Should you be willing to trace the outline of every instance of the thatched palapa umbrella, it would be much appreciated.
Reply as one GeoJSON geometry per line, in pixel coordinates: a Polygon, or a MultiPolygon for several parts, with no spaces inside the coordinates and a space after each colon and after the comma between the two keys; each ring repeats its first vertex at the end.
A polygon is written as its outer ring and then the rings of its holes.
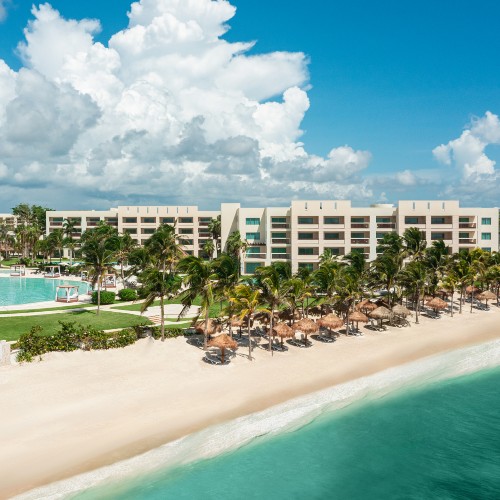
{"type": "Polygon", "coordinates": [[[314,321],[308,318],[303,318],[294,324],[292,327],[295,332],[301,331],[305,336],[304,343],[307,343],[307,335],[316,333],[319,329],[319,325],[314,321]]]}
{"type": "Polygon", "coordinates": [[[432,308],[435,312],[437,315],[437,311],[441,309],[445,309],[449,306],[448,305],[445,301],[437,297],[434,297],[426,303],[427,307],[428,307],[432,308]]]}
{"type": "Polygon", "coordinates": [[[358,311],[360,311],[366,314],[376,309],[377,309],[378,306],[374,303],[367,299],[366,299],[356,305],[355,308],[358,311]]]}
{"type": "Polygon", "coordinates": [[[281,323],[276,324],[273,328],[272,334],[273,338],[276,335],[280,337],[281,345],[282,349],[283,347],[283,339],[286,338],[290,338],[294,336],[294,332],[292,328],[282,321],[281,323]]]}
{"type": "Polygon", "coordinates": [[[399,303],[392,308],[392,311],[395,315],[405,317],[411,315],[411,311],[407,308],[399,303]]]}
{"type": "Polygon", "coordinates": [[[393,314],[391,310],[384,306],[380,306],[374,310],[369,314],[370,317],[374,319],[380,320],[380,326],[382,326],[382,323],[384,319],[391,319],[392,315],[393,314]]]}
{"type": "Polygon", "coordinates": [[[465,291],[469,294],[474,294],[480,291],[479,288],[478,288],[474,286],[470,285],[466,287],[465,291]]]}
{"type": "MultiPolygon", "coordinates": [[[[220,324],[210,318],[208,321],[207,328],[207,335],[210,336],[217,332],[218,331],[220,331],[220,324]]],[[[205,333],[205,320],[201,320],[196,322],[195,326],[195,330],[199,333],[205,333]]]]}
{"type": "Polygon", "coordinates": [[[354,311],[353,313],[349,315],[349,319],[354,322],[356,322],[356,328],[358,328],[359,322],[364,322],[364,323],[368,322],[368,318],[366,315],[359,311],[354,311]]]}
{"type": "Polygon", "coordinates": [[[213,347],[219,348],[221,351],[221,358],[222,364],[224,364],[225,358],[225,349],[237,349],[238,345],[236,341],[232,339],[226,334],[221,334],[209,341],[208,346],[213,347]]]}
{"type": "Polygon", "coordinates": [[[238,316],[234,316],[230,319],[229,323],[231,327],[234,327],[239,329],[239,336],[241,339],[242,333],[242,328],[245,324],[245,321],[239,317],[238,316]]]}
{"type": "Polygon", "coordinates": [[[481,301],[484,300],[486,301],[486,306],[488,302],[488,300],[493,300],[497,299],[497,298],[496,294],[495,294],[489,290],[487,290],[477,295],[476,298],[481,301]]]}
{"type": "Polygon", "coordinates": [[[326,316],[317,320],[317,324],[322,327],[327,328],[329,331],[331,337],[332,334],[332,330],[334,330],[342,326],[344,322],[343,321],[343,320],[333,313],[331,313],[326,316]]]}
{"type": "Polygon", "coordinates": [[[299,311],[295,310],[292,315],[292,312],[289,308],[285,310],[278,313],[278,318],[283,321],[283,320],[292,321],[297,321],[301,319],[302,317],[299,311]]]}

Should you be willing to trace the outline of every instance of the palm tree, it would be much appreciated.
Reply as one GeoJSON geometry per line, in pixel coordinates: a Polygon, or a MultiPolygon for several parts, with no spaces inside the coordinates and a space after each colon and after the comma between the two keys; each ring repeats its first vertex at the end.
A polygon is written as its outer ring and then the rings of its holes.
{"type": "Polygon", "coordinates": [[[161,332],[161,340],[165,341],[165,298],[170,299],[177,295],[181,288],[182,284],[182,280],[180,276],[151,267],[139,276],[144,287],[144,291],[147,295],[145,300],[141,305],[141,313],[151,306],[158,297],[160,301],[161,320],[160,324],[161,332]]]}
{"type": "Polygon", "coordinates": [[[427,243],[423,234],[419,228],[411,227],[406,229],[403,235],[404,249],[406,255],[414,260],[422,260],[424,253],[427,243]]]}
{"type": "Polygon", "coordinates": [[[136,242],[129,233],[124,233],[118,237],[118,246],[116,254],[117,261],[120,263],[120,272],[122,283],[124,280],[124,264],[127,260],[132,252],[137,246],[136,242]]]}
{"type": "Polygon", "coordinates": [[[336,275],[335,285],[339,299],[340,305],[344,306],[346,311],[346,333],[349,333],[349,321],[350,311],[355,302],[361,298],[363,293],[362,280],[362,273],[359,273],[359,269],[350,266],[341,268],[339,273],[336,275]]]}
{"type": "MultiPolygon", "coordinates": [[[[313,281],[317,293],[325,297],[324,302],[330,305],[333,303],[333,299],[336,294],[336,281],[337,275],[341,267],[340,263],[337,261],[327,261],[322,263],[319,267],[313,274],[313,281]]],[[[323,304],[321,304],[322,309],[323,304]]]]}
{"type": "Polygon", "coordinates": [[[59,259],[62,260],[63,255],[63,251],[65,240],[64,233],[62,229],[58,228],[59,229],[55,229],[49,234],[47,239],[52,243],[52,247],[57,250],[59,255],[59,259]]]}
{"type": "MultiPolygon", "coordinates": [[[[212,243],[213,243],[217,253],[217,257],[219,257],[221,249],[221,217],[219,214],[216,218],[211,220],[208,225],[208,230],[210,233],[212,239],[212,243]]],[[[213,251],[212,253],[211,255],[213,255],[213,251]]]]}
{"type": "Polygon", "coordinates": [[[195,256],[187,256],[178,263],[178,271],[184,275],[183,282],[185,289],[180,293],[179,297],[183,306],[180,316],[184,316],[187,311],[198,297],[201,299],[201,315],[204,316],[205,323],[204,328],[204,351],[208,346],[208,324],[210,309],[214,303],[216,296],[216,290],[219,277],[216,271],[217,261],[207,261],[195,256]]]}
{"type": "Polygon", "coordinates": [[[6,223],[2,223],[1,225],[0,223],[0,258],[3,250],[5,259],[7,259],[8,254],[7,253],[8,243],[10,239],[12,228],[11,226],[6,223]]]}
{"type": "MultiPolygon", "coordinates": [[[[240,284],[233,289],[233,294],[230,298],[230,302],[242,320],[247,319],[248,323],[249,361],[253,360],[252,359],[251,323],[253,315],[258,311],[270,312],[266,308],[262,306],[262,291],[258,289],[254,289],[247,284],[240,284]]],[[[269,340],[271,346],[272,330],[269,333],[269,340]]]]}
{"type": "MultiPolygon", "coordinates": [[[[262,292],[264,300],[269,304],[270,326],[269,334],[271,339],[274,319],[274,313],[286,300],[291,287],[289,277],[286,272],[286,267],[281,264],[285,263],[275,263],[269,266],[261,267],[256,270],[255,277],[257,281],[257,286],[262,292]]],[[[271,340],[269,346],[269,351],[272,351],[271,340]]]]}
{"type": "Polygon", "coordinates": [[[414,299],[416,318],[416,323],[419,324],[418,317],[420,302],[420,298],[426,287],[428,279],[428,272],[425,265],[422,261],[416,260],[407,264],[407,265],[402,272],[402,280],[407,289],[414,291],[414,299]]]}
{"type": "Polygon", "coordinates": [[[73,235],[76,231],[76,226],[77,224],[75,220],[70,219],[66,219],[63,224],[63,231],[65,236],[64,245],[69,251],[70,262],[70,266],[72,266],[73,262],[74,251],[76,246],[73,242],[73,235]]]}
{"type": "Polygon", "coordinates": [[[117,242],[115,237],[109,238],[99,238],[97,234],[95,238],[87,238],[81,249],[82,255],[85,261],[84,266],[90,269],[92,273],[92,284],[94,287],[97,283],[97,315],[100,311],[101,295],[102,282],[105,276],[112,266],[116,258],[116,250],[117,242]]]}
{"type": "Polygon", "coordinates": [[[235,231],[229,235],[226,244],[226,249],[227,253],[231,256],[237,261],[238,265],[238,276],[241,272],[241,256],[244,251],[248,248],[248,243],[241,239],[240,231],[235,231]]]}
{"type": "Polygon", "coordinates": [[[186,255],[179,237],[175,232],[174,226],[166,225],[161,225],[157,230],[145,243],[145,247],[157,260],[159,264],[159,268],[166,271],[172,272],[176,264],[182,257],[186,255]]]}
{"type": "Polygon", "coordinates": [[[203,250],[204,254],[208,257],[208,260],[213,260],[213,258],[215,250],[214,241],[212,240],[207,240],[203,246],[203,250]]]}

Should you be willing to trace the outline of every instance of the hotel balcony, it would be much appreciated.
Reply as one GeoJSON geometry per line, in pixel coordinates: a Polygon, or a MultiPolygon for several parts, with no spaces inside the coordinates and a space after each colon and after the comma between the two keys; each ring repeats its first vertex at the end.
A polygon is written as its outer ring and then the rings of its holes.
{"type": "Polygon", "coordinates": [[[351,228],[356,229],[365,229],[370,227],[370,225],[367,221],[366,223],[351,223],[351,228]]]}
{"type": "Polygon", "coordinates": [[[472,222],[467,222],[469,223],[459,223],[459,228],[462,229],[472,228],[476,228],[476,223],[472,222]]]}
{"type": "Polygon", "coordinates": [[[257,259],[262,260],[266,258],[266,253],[251,253],[249,254],[245,254],[245,260],[247,261],[253,259],[257,259]]]}
{"type": "Polygon", "coordinates": [[[351,244],[358,245],[365,245],[369,244],[369,238],[351,238],[351,244]]]}
{"type": "Polygon", "coordinates": [[[396,225],[395,223],[377,223],[376,225],[377,229],[395,229],[396,225]]]}
{"type": "Polygon", "coordinates": [[[290,239],[288,238],[272,238],[271,241],[274,244],[290,245],[290,239]]]}
{"type": "Polygon", "coordinates": [[[459,238],[459,244],[468,244],[475,245],[476,243],[476,239],[474,238],[459,238]]]}
{"type": "Polygon", "coordinates": [[[290,229],[290,224],[288,223],[272,223],[271,226],[272,229],[290,229]]]}
{"type": "Polygon", "coordinates": [[[272,254],[271,257],[274,260],[290,260],[290,254],[272,254]]]}

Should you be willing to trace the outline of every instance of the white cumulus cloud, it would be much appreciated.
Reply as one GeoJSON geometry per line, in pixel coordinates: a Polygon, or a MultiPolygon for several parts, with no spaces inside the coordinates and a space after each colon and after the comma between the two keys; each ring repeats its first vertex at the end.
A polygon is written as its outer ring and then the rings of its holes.
{"type": "Polygon", "coordinates": [[[334,147],[326,158],[308,154],[302,142],[301,124],[310,104],[307,92],[309,81],[306,54],[279,51],[263,54],[248,53],[255,41],[231,42],[222,39],[236,10],[227,0],[141,0],[131,4],[128,27],[112,36],[107,44],[96,42],[94,37],[100,30],[100,21],[91,19],[75,20],[67,19],[47,3],[32,8],[32,18],[24,32],[25,39],[18,48],[25,67],[16,72],[0,59],[0,157],[2,161],[2,198],[8,206],[19,201],[19,193],[29,187],[32,200],[68,208],[87,205],[104,206],[119,203],[196,203],[203,207],[215,206],[222,200],[240,200],[244,203],[287,204],[290,198],[326,196],[365,199],[373,195],[363,176],[371,160],[371,153],[346,146],[334,147]]]}

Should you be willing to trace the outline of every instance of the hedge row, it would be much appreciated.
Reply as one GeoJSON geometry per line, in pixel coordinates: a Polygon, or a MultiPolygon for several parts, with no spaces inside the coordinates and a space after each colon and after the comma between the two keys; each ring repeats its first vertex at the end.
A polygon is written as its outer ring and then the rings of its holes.
{"type": "MultiPolygon", "coordinates": [[[[60,322],[61,330],[53,335],[47,336],[41,335],[42,329],[39,325],[32,327],[30,332],[22,335],[16,345],[19,350],[17,358],[18,362],[30,362],[48,352],[68,352],[80,349],[85,350],[98,350],[120,348],[133,344],[140,338],[151,334],[154,339],[161,338],[161,327],[137,326],[108,334],[89,326],[81,325],[74,322],[60,322]]],[[[178,328],[165,328],[165,338],[174,338],[185,335],[184,329],[178,328]]]]}
{"type": "Polygon", "coordinates": [[[31,362],[35,357],[40,356],[48,352],[58,351],[67,352],[73,351],[78,349],[91,350],[119,348],[127,346],[136,342],[137,338],[137,332],[133,329],[126,329],[109,334],[91,327],[78,324],[71,322],[60,322],[61,330],[53,335],[47,336],[41,335],[42,329],[40,326],[34,326],[29,333],[22,335],[17,344],[19,351],[17,358],[18,362],[31,362]]]}

